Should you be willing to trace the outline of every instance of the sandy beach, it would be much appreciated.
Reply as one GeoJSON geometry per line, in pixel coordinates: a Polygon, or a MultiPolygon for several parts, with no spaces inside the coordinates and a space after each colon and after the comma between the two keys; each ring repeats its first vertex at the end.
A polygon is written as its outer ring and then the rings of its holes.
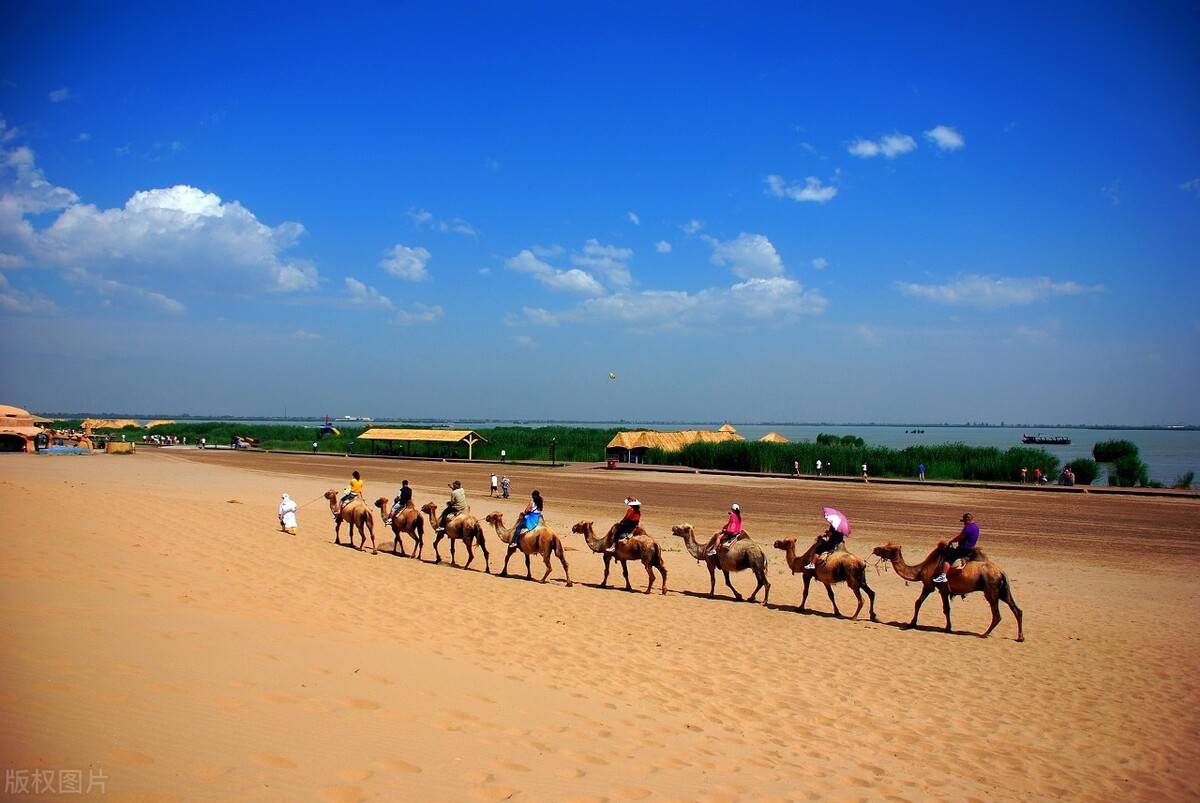
{"type": "MultiPolygon", "coordinates": [[[[565,468],[509,467],[513,499],[487,498],[489,466],[147,449],[131,457],[0,457],[0,605],[6,637],[0,644],[0,754],[8,781],[37,770],[77,770],[113,801],[228,800],[778,800],[1195,799],[1200,796],[1200,591],[1200,504],[1197,500],[848,484],[565,468]],[[392,495],[403,477],[413,482],[416,502],[444,502],[449,480],[463,480],[476,516],[499,509],[509,523],[536,486],[547,500],[547,519],[565,540],[574,586],[567,589],[558,564],[546,585],[439,565],[391,556],[391,532],[376,521],[379,556],[335,546],[325,500],[304,505],[296,538],[279,531],[274,511],[283,490],[304,504],[345,483],[353,467],[363,471],[368,498],[392,495]],[[840,507],[855,523],[849,549],[866,558],[875,545],[895,540],[915,563],[970,510],[979,520],[987,553],[1007,571],[1026,620],[1023,644],[1009,611],[991,638],[978,639],[990,618],[981,594],[953,602],[954,634],[946,634],[937,597],[927,601],[918,631],[903,631],[919,589],[890,572],[870,567],[880,622],[837,620],[821,587],[814,584],[807,615],[796,612],[802,585],[770,543],[785,536],[807,543],[822,527],[822,504],[840,507]],[[747,529],[769,551],[770,605],[734,603],[723,588],[709,600],[707,573],[670,534],[670,525],[689,521],[704,535],[718,529],[731,500],[743,505],[747,529]],[[665,596],[598,589],[603,563],[569,527],[583,518],[606,530],[629,492],[642,498],[645,525],[664,548],[671,592],[665,596]]],[[[499,572],[505,550],[489,527],[492,572],[499,572]]],[[[853,612],[853,597],[844,586],[835,589],[843,612],[853,612]]],[[[747,595],[754,579],[742,572],[732,582],[747,595]]],[[[635,589],[645,587],[641,565],[629,566],[635,589]]]]}

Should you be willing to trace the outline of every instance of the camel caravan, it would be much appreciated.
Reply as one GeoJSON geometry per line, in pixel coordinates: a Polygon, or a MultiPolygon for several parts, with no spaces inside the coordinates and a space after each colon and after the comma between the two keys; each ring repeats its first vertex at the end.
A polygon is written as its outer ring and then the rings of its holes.
{"type": "MultiPolygon", "coordinates": [[[[948,542],[939,542],[920,564],[908,565],[899,545],[889,542],[872,549],[876,568],[890,566],[901,579],[922,584],[911,619],[903,628],[916,628],[922,604],[935,590],[941,596],[946,632],[951,632],[950,599],[981,591],[992,612],[992,621],[980,637],[989,637],[1000,621],[999,602],[1007,604],[1017,622],[1017,642],[1024,641],[1022,612],[1015,602],[1010,581],[1004,571],[978,547],[979,528],[970,513],[962,516],[963,530],[948,542]]],[[[417,509],[407,480],[393,501],[381,496],[372,503],[394,535],[392,554],[422,560],[426,527],[434,531],[434,564],[443,562],[438,544],[449,538],[450,564],[458,569],[457,546],[460,541],[468,554],[463,569],[472,566],[477,548],[482,554],[483,572],[491,574],[490,554],[483,525],[470,511],[461,482],[451,482],[451,496],[438,516],[438,504],[430,501],[417,509]],[[401,534],[412,540],[412,552],[406,551],[401,534]]],[[[850,620],[858,620],[867,594],[869,621],[876,622],[876,594],[867,581],[867,561],[848,550],[845,539],[852,531],[847,517],[835,508],[822,508],[828,527],[802,552],[793,537],[773,541],[774,548],[783,552],[786,566],[803,580],[803,595],[798,610],[805,613],[812,579],[824,585],[836,618],[842,618],[832,586],[845,583],[858,601],[850,620]]],[[[730,574],[749,570],[757,582],[747,601],[755,602],[761,590],[763,606],[767,605],[771,588],[767,573],[768,554],[742,527],[740,506],[732,504],[726,525],[701,544],[691,523],[672,526],[670,534],[681,539],[688,554],[707,567],[710,577],[709,597],[715,597],[717,570],[736,601],[744,598],[731,582],[730,574]]],[[[607,588],[612,562],[620,563],[626,591],[633,591],[627,564],[640,562],[648,578],[643,594],[650,594],[659,579],[661,595],[667,594],[667,570],[661,545],[641,525],[640,500],[628,497],[625,516],[599,537],[591,520],[578,521],[569,531],[582,537],[588,550],[602,557],[605,572],[599,587],[607,588]]],[[[530,502],[509,528],[499,510],[482,517],[507,550],[499,576],[508,576],[509,561],[519,552],[524,558],[527,580],[532,580],[532,557],[540,556],[545,569],[538,581],[545,584],[559,562],[568,588],[573,585],[562,537],[545,521],[540,492],[534,491],[530,502]]],[[[349,546],[363,552],[368,538],[376,555],[373,512],[363,498],[361,477],[355,471],[349,488],[325,493],[334,522],[334,543],[339,545],[342,523],[348,526],[349,546]]],[[[294,501],[287,530],[295,535],[294,501]]]]}

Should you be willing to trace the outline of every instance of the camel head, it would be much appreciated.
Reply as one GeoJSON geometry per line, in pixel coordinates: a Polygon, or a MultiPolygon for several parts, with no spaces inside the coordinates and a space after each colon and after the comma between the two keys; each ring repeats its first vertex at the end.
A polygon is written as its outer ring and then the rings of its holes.
{"type": "Polygon", "coordinates": [[[673,525],[671,528],[672,535],[683,538],[686,538],[690,535],[694,535],[693,525],[686,523],[678,525],[673,525]]]}
{"type": "Polygon", "coordinates": [[[436,516],[437,507],[436,503],[432,502],[427,503],[421,507],[421,511],[432,517],[432,516],[436,516]]]}
{"type": "Polygon", "coordinates": [[[337,498],[337,492],[333,490],[328,490],[323,494],[324,498],[331,502],[335,502],[337,498]]]}
{"type": "Polygon", "coordinates": [[[494,527],[503,527],[503,517],[501,513],[497,511],[493,511],[485,516],[485,521],[494,527]]]}
{"type": "Polygon", "coordinates": [[[790,548],[793,548],[796,542],[795,537],[790,539],[779,539],[774,542],[774,547],[778,549],[786,551],[790,548]]]}
{"type": "Polygon", "coordinates": [[[379,508],[381,512],[385,512],[387,510],[388,500],[384,497],[380,497],[375,501],[374,505],[379,508]]]}
{"type": "Polygon", "coordinates": [[[593,521],[589,520],[582,520],[572,526],[571,532],[577,534],[585,534],[593,532],[593,521]]]}
{"type": "Polygon", "coordinates": [[[887,560],[893,560],[899,556],[901,549],[899,545],[890,542],[873,549],[873,554],[887,560]]]}

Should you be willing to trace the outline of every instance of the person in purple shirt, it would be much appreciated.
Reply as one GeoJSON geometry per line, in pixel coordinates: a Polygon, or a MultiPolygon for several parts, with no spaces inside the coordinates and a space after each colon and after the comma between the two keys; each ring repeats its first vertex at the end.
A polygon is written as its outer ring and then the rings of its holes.
{"type": "Polygon", "coordinates": [[[962,531],[947,544],[942,556],[943,564],[941,573],[931,581],[935,583],[948,583],[947,574],[956,560],[969,558],[976,546],[981,532],[971,513],[965,513],[961,519],[964,524],[962,531]]]}

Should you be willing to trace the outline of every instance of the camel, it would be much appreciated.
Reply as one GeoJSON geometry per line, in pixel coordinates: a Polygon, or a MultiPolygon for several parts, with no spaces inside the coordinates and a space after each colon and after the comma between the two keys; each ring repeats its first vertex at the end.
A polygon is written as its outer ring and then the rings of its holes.
{"type": "Polygon", "coordinates": [[[992,623],[979,637],[986,638],[1000,622],[999,602],[1003,600],[1009,607],[1017,620],[1018,632],[1016,641],[1023,642],[1022,610],[1015,603],[1008,578],[998,565],[990,561],[980,550],[976,550],[977,559],[968,561],[960,571],[951,571],[948,575],[948,583],[934,584],[931,579],[941,572],[942,564],[942,552],[947,545],[941,541],[924,561],[916,566],[905,563],[899,544],[888,543],[875,548],[873,554],[890,561],[897,574],[907,581],[922,582],[922,590],[916,601],[912,620],[906,627],[915,627],[921,607],[927,596],[935,590],[941,593],[946,622],[945,631],[951,633],[950,595],[963,595],[979,591],[983,592],[992,612],[992,623]]]}
{"type": "MultiPolygon", "coordinates": [[[[473,544],[477,543],[483,553],[485,562],[485,573],[490,573],[490,555],[485,541],[483,528],[475,517],[469,513],[462,513],[453,517],[447,524],[445,531],[437,534],[433,545],[436,557],[435,563],[443,562],[437,546],[444,536],[450,539],[451,565],[457,567],[455,549],[455,540],[462,540],[468,552],[468,558],[463,568],[469,568],[474,558],[473,544]]],[[[433,501],[422,506],[421,511],[428,515],[431,527],[436,533],[438,527],[437,506],[433,501]]]]}
{"type": "Polygon", "coordinates": [[[704,546],[697,542],[692,525],[686,523],[672,527],[672,534],[683,539],[688,552],[698,561],[706,563],[710,576],[710,597],[715,596],[715,571],[719,567],[724,575],[725,583],[740,602],[743,598],[730,582],[729,572],[752,569],[758,584],[748,600],[753,603],[760,589],[764,589],[763,605],[767,604],[770,590],[770,584],[767,578],[767,557],[759,545],[747,536],[737,538],[727,549],[719,550],[717,555],[709,556],[704,546]]]}
{"type": "Polygon", "coordinates": [[[778,540],[773,543],[775,548],[785,551],[785,560],[793,574],[800,572],[803,576],[804,591],[799,610],[804,612],[813,576],[825,586],[836,616],[841,617],[831,585],[845,582],[855,595],[858,605],[851,619],[856,621],[863,605],[861,589],[866,592],[870,601],[870,621],[877,621],[874,605],[875,593],[867,584],[865,572],[866,564],[864,560],[846,550],[844,544],[839,544],[835,550],[825,554],[824,560],[816,564],[816,570],[809,570],[804,568],[811,560],[816,546],[816,542],[802,555],[797,556],[795,552],[796,538],[778,540]]]}
{"type": "MultiPolygon", "coordinates": [[[[414,551],[412,557],[420,559],[423,549],[424,520],[416,509],[408,505],[402,509],[392,518],[391,527],[394,533],[393,553],[408,557],[400,538],[400,533],[404,532],[414,539],[414,551]]],[[[390,509],[391,503],[387,498],[383,497],[376,500],[375,505],[380,510],[381,516],[386,522],[390,509]]]]}
{"type": "Polygon", "coordinates": [[[630,536],[618,542],[614,552],[605,551],[606,544],[611,543],[617,524],[613,525],[605,538],[597,538],[594,533],[592,521],[584,520],[572,526],[572,533],[582,534],[588,546],[592,551],[603,555],[604,563],[604,576],[601,586],[607,587],[611,563],[614,559],[620,561],[626,585],[626,591],[632,591],[628,573],[628,560],[640,560],[648,574],[648,585],[644,593],[649,595],[656,580],[652,568],[657,568],[662,577],[662,595],[667,594],[667,572],[662,559],[661,548],[649,534],[639,526],[633,532],[630,536]]]}
{"type": "Polygon", "coordinates": [[[349,545],[353,548],[353,532],[356,525],[362,542],[358,548],[361,552],[365,548],[366,538],[364,531],[364,525],[369,532],[372,545],[372,554],[378,554],[375,541],[373,526],[373,516],[369,507],[359,498],[355,498],[343,508],[339,508],[339,499],[338,492],[330,490],[323,495],[329,502],[331,512],[335,518],[335,544],[340,545],[340,527],[344,520],[349,526],[349,545]]]}
{"type": "MultiPolygon", "coordinates": [[[[552,529],[544,523],[544,518],[542,523],[532,529],[522,533],[518,549],[524,554],[527,571],[527,579],[532,579],[530,561],[532,553],[540,554],[545,564],[546,570],[540,582],[544,584],[552,570],[551,563],[551,555],[555,554],[562,565],[566,579],[566,587],[574,585],[570,578],[568,565],[565,559],[562,541],[552,529]]],[[[504,526],[501,512],[492,512],[485,517],[485,521],[493,526],[499,539],[506,544],[510,544],[512,540],[512,530],[504,526]]],[[[508,564],[515,550],[509,549],[500,576],[507,576],[508,564]]]]}

